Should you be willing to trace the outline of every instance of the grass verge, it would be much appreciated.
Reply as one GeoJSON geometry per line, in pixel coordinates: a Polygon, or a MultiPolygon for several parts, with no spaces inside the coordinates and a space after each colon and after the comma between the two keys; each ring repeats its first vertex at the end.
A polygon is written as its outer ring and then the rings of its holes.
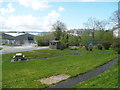
{"type": "Polygon", "coordinates": [[[71,88],[118,88],[118,63],[116,63],[116,65],[107,71],[100,75],[96,77],[84,82],[73,87],[71,88]]]}
{"type": "Polygon", "coordinates": [[[2,43],[2,45],[7,46],[14,46],[9,44],[4,43],[2,43]]]}

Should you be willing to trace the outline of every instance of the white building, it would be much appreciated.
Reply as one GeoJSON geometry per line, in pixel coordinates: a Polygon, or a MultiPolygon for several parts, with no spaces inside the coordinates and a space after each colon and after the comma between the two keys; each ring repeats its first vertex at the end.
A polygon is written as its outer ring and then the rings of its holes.
{"type": "Polygon", "coordinates": [[[120,28],[116,28],[118,29],[113,30],[113,35],[118,38],[120,38],[120,28]]]}
{"type": "Polygon", "coordinates": [[[82,29],[71,29],[68,31],[71,35],[80,36],[81,36],[81,34],[85,31],[82,29]]]}

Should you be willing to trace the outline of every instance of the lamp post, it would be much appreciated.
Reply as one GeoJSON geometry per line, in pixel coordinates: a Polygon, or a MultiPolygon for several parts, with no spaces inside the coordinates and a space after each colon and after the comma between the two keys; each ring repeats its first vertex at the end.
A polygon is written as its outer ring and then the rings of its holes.
{"type": "Polygon", "coordinates": [[[94,28],[92,31],[92,38],[94,41],[94,28]]]}
{"type": "Polygon", "coordinates": [[[120,28],[120,14],[119,16],[120,10],[120,0],[118,3],[118,28],[120,28]]]}
{"type": "Polygon", "coordinates": [[[94,44],[94,28],[92,31],[92,44],[94,44]]]}

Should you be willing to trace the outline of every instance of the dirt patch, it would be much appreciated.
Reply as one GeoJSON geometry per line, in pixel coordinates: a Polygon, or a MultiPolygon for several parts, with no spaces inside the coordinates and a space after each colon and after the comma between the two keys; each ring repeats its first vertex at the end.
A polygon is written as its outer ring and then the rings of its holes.
{"type": "Polygon", "coordinates": [[[40,79],[40,82],[43,84],[47,84],[48,85],[56,83],[66,79],[70,77],[69,75],[64,74],[61,74],[57,75],[51,76],[47,78],[40,79]]]}

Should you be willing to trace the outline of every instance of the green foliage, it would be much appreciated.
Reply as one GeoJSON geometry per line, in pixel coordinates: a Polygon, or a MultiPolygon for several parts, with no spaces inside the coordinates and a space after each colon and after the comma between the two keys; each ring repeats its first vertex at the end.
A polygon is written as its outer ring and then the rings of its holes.
{"type": "Polygon", "coordinates": [[[109,50],[110,46],[111,46],[111,42],[109,41],[106,41],[102,42],[102,44],[104,48],[104,49],[109,50]]]}
{"type": "Polygon", "coordinates": [[[102,44],[98,44],[97,47],[99,50],[102,50],[103,48],[102,44]]]}
{"type": "Polygon", "coordinates": [[[60,46],[58,47],[62,50],[68,47],[68,36],[66,31],[65,33],[66,28],[65,24],[59,21],[57,21],[54,25],[53,23],[52,30],[54,30],[53,35],[54,33],[55,40],[59,40],[60,42],[60,46]]]}
{"type": "Polygon", "coordinates": [[[68,40],[69,46],[78,46],[80,43],[80,37],[71,35],[69,35],[69,39],[68,40]]]}
{"type": "Polygon", "coordinates": [[[100,31],[96,31],[95,34],[95,40],[99,40],[103,42],[104,41],[108,41],[112,43],[112,42],[114,39],[112,32],[113,31],[109,31],[99,30],[100,31]]]}
{"type": "Polygon", "coordinates": [[[105,34],[104,30],[98,30],[100,31],[95,31],[95,40],[103,40],[104,32],[105,34]]]}
{"type": "MultiPolygon", "coordinates": [[[[109,50],[109,49],[111,45],[114,41],[115,40],[117,39],[113,36],[113,35],[112,31],[108,31],[101,30],[97,31],[95,33],[95,40],[101,41],[97,43],[101,44],[103,44],[101,45],[105,48],[103,49],[109,50]]],[[[99,45],[99,47],[100,47],[100,46],[99,45]]]]}
{"type": "Polygon", "coordinates": [[[57,21],[54,25],[53,23],[52,30],[54,30],[54,33],[53,31],[55,38],[55,40],[60,40],[62,33],[63,32],[67,29],[66,28],[65,24],[59,21],[57,21]]]}
{"type": "Polygon", "coordinates": [[[83,34],[81,36],[81,44],[83,45],[87,45],[91,42],[89,41],[92,40],[92,36],[90,36],[91,32],[90,30],[85,30],[83,34]]]}
{"type": "Polygon", "coordinates": [[[38,46],[48,46],[49,45],[49,41],[54,39],[54,37],[53,33],[43,33],[41,34],[40,34],[36,36],[35,35],[35,39],[37,42],[38,46]]]}
{"type": "Polygon", "coordinates": [[[114,41],[116,42],[113,42],[112,46],[114,49],[114,50],[118,52],[119,55],[120,53],[120,42],[118,41],[114,41]]]}
{"type": "Polygon", "coordinates": [[[68,47],[68,34],[65,32],[64,32],[60,39],[60,45],[61,43],[60,48],[63,49],[68,47]]]}

